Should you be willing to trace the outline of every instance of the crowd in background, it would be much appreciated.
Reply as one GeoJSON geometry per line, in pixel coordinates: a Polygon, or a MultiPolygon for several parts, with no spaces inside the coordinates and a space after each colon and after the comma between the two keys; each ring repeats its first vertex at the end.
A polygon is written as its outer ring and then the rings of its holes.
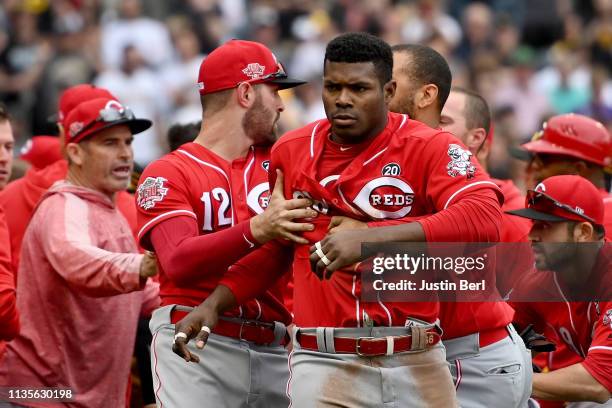
{"type": "Polygon", "coordinates": [[[281,119],[284,130],[292,129],[324,116],[320,93],[325,45],[337,34],[348,31],[366,31],[381,37],[391,44],[420,43],[433,47],[449,61],[453,75],[453,84],[473,89],[486,97],[494,114],[495,136],[489,168],[495,178],[513,178],[521,186],[521,165],[509,158],[508,147],[528,140],[545,118],[553,114],[572,112],[584,113],[612,128],[612,0],[492,0],[475,2],[468,0],[222,0],[0,0],[0,98],[12,115],[17,147],[23,146],[32,135],[54,134],[56,130],[50,117],[57,109],[58,96],[66,88],[76,84],[90,82],[108,89],[141,117],[152,118],[154,126],[134,140],[136,163],[144,166],[168,151],[165,133],[172,124],[199,121],[201,111],[196,82],[199,64],[207,53],[230,38],[243,38],[261,42],[270,47],[292,76],[308,80],[310,84],[283,93],[287,108],[281,119]]]}

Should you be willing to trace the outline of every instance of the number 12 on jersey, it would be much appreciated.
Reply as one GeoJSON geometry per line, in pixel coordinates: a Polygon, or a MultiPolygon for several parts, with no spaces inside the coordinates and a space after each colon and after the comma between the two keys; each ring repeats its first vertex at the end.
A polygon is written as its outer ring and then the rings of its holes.
{"type": "Polygon", "coordinates": [[[202,229],[205,231],[213,231],[213,204],[212,199],[220,203],[218,208],[217,217],[217,225],[220,227],[233,224],[232,219],[232,214],[228,217],[226,212],[230,209],[231,201],[229,195],[223,188],[217,187],[212,190],[212,192],[204,192],[201,197],[204,207],[204,220],[202,229]]]}

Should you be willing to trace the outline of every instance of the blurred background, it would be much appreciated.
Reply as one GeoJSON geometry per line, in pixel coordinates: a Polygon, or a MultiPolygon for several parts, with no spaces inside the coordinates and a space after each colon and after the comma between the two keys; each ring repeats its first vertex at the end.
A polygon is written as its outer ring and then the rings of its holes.
{"type": "Polygon", "coordinates": [[[63,89],[79,83],[90,82],[107,88],[138,115],[154,120],[155,126],[134,140],[136,162],[142,166],[168,152],[166,132],[175,123],[190,123],[200,120],[199,96],[195,86],[199,64],[206,54],[229,38],[241,38],[262,42],[272,49],[291,75],[310,81],[308,85],[283,93],[287,108],[282,117],[282,127],[288,130],[325,116],[320,96],[324,50],[327,42],[339,33],[350,31],[367,31],[381,37],[391,44],[420,43],[431,46],[447,58],[453,72],[454,84],[474,89],[486,97],[494,115],[495,135],[490,167],[493,177],[512,178],[522,185],[521,163],[510,158],[507,147],[527,141],[549,115],[570,112],[584,113],[612,128],[612,0],[498,0],[480,1],[458,0],[282,0],[0,0],[0,100],[6,104],[13,117],[18,153],[32,135],[51,135],[57,132],[49,117],[57,111],[57,100],[63,89]]]}

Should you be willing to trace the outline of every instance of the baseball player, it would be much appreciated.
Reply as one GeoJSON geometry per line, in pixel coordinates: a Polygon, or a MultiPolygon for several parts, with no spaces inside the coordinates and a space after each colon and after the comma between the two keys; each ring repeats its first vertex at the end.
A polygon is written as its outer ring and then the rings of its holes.
{"type": "MultiPolygon", "coordinates": [[[[532,188],[543,179],[554,175],[571,174],[577,174],[583,176],[595,185],[604,201],[604,223],[608,240],[612,235],[612,199],[608,193],[609,173],[608,163],[612,162],[612,137],[601,123],[582,115],[576,114],[556,115],[544,123],[541,130],[535,134],[531,141],[522,145],[520,150],[512,150],[513,155],[529,161],[527,172],[527,182],[532,188]]],[[[544,370],[554,370],[569,366],[580,362],[580,357],[572,350],[567,348],[564,342],[556,342],[557,347],[555,351],[547,354],[542,353],[535,357],[534,362],[544,370]]],[[[524,302],[514,303],[514,307],[518,312],[523,307],[529,306],[524,302]]],[[[546,331],[542,334],[554,339],[554,333],[546,331]]]]}
{"type": "MultiPolygon", "coordinates": [[[[387,107],[396,89],[392,76],[393,55],[390,47],[378,38],[363,33],[347,33],[328,43],[325,57],[323,98],[327,118],[286,134],[276,143],[272,151],[271,168],[283,170],[285,197],[310,197],[318,214],[312,221],[316,230],[302,234],[314,245],[294,245],[294,348],[290,358],[291,377],[287,388],[293,407],[328,406],[456,406],[455,394],[436,323],[438,306],[435,298],[422,303],[361,302],[361,277],[351,264],[360,256],[361,242],[387,241],[362,230],[341,231],[326,237],[332,216],[348,216],[368,221],[427,215],[432,215],[412,224],[410,241],[435,241],[453,238],[498,240],[500,212],[497,187],[489,181],[475,162],[463,163],[468,170],[465,176],[448,174],[449,152],[457,142],[450,134],[430,128],[403,115],[388,112],[387,107]],[[376,194],[398,197],[396,201],[372,199],[376,194]],[[454,217],[463,211],[470,221],[459,221],[454,217]],[[447,224],[461,224],[457,230],[448,229],[447,224]],[[470,208],[479,212],[479,218],[471,217],[470,208]],[[348,256],[336,256],[347,248],[348,256]]],[[[180,325],[192,330],[202,323],[214,322],[210,305],[203,304],[180,325]]],[[[199,348],[205,343],[207,335],[201,330],[195,340],[199,348]]]]}
{"type": "MultiPolygon", "coordinates": [[[[514,292],[521,297],[527,296],[546,301],[540,302],[519,303],[514,321],[524,325],[533,323],[538,331],[552,330],[559,340],[578,357],[578,362],[546,373],[535,373],[533,377],[533,397],[545,400],[572,401],[593,401],[601,404],[609,400],[612,395],[612,295],[609,284],[612,278],[612,249],[604,237],[604,206],[600,193],[591,182],[574,174],[549,177],[528,192],[526,209],[512,211],[508,213],[534,220],[529,236],[535,253],[537,272],[523,278],[514,292]],[[587,301],[578,295],[586,292],[593,301],[587,301]]],[[[568,405],[586,407],[584,403],[568,405]]]]}
{"type": "MultiPolygon", "coordinates": [[[[277,91],[299,85],[304,82],[289,78],[271,50],[256,42],[231,40],[210,53],[200,65],[199,86],[203,111],[203,124],[195,142],[186,144],[148,166],[142,174],[137,192],[140,243],[145,248],[155,251],[159,259],[161,308],[156,311],[151,320],[154,387],[158,405],[162,407],[199,407],[203,405],[232,407],[245,406],[278,407],[288,405],[285,388],[288,376],[285,326],[291,322],[291,315],[283,304],[283,291],[287,277],[266,291],[245,299],[222,315],[214,328],[206,354],[194,357],[195,364],[187,364],[173,353],[172,344],[187,334],[175,334],[174,324],[207,298],[232,265],[243,258],[265,272],[271,284],[290,267],[288,256],[269,257],[270,245],[261,245],[280,237],[302,242],[307,241],[295,234],[312,228],[311,224],[292,222],[296,218],[306,218],[315,215],[307,199],[285,201],[280,191],[269,195],[270,146],[276,138],[277,121],[284,107],[277,91]]],[[[238,291],[248,289],[234,286],[231,277],[227,284],[238,291]]]]}
{"type": "MultiPolygon", "coordinates": [[[[513,311],[506,303],[442,302],[440,306],[440,319],[444,334],[443,339],[446,350],[446,358],[450,365],[460,404],[465,407],[523,407],[530,395],[531,357],[520,338],[511,326],[513,311]]],[[[469,122],[475,124],[468,129],[466,125],[468,114],[457,92],[450,92],[451,76],[450,69],[442,56],[429,47],[418,45],[394,45],[394,68],[393,75],[398,84],[398,89],[390,105],[390,109],[399,111],[434,128],[440,125],[441,110],[445,115],[445,124],[449,124],[452,118],[456,124],[449,127],[442,125],[442,129],[452,132],[469,148],[464,151],[470,156],[475,154],[481,147],[489,130],[490,117],[486,103],[480,98],[477,102],[483,104],[477,114],[470,110],[469,122]]],[[[370,227],[379,227],[382,223],[369,223],[370,227]]],[[[512,225],[519,224],[510,219],[512,225]]]]}
{"type": "Polygon", "coordinates": [[[512,150],[513,154],[519,158],[528,160],[527,176],[528,186],[532,188],[544,179],[553,175],[570,174],[577,174],[586,178],[596,186],[604,200],[605,212],[604,224],[608,238],[612,238],[612,197],[609,192],[612,169],[612,137],[603,124],[583,115],[572,113],[554,116],[544,123],[541,130],[535,134],[530,142],[521,145],[521,150],[512,150]]]}
{"type": "MultiPolygon", "coordinates": [[[[11,255],[14,275],[17,275],[23,237],[35,207],[44,193],[56,182],[65,178],[68,171],[68,164],[66,160],[62,159],[42,169],[29,169],[25,176],[8,184],[4,190],[0,192],[0,204],[5,208],[7,225],[11,242],[11,255]]],[[[103,97],[114,98],[110,92],[103,88],[95,87],[89,84],[81,84],[65,89],[60,98],[57,119],[57,124],[60,131],[60,143],[64,145],[65,129],[65,120],[69,112],[80,103],[97,98],[103,97]]],[[[133,196],[124,191],[119,191],[116,198],[117,206],[130,225],[136,236],[136,216],[133,196]]]]}

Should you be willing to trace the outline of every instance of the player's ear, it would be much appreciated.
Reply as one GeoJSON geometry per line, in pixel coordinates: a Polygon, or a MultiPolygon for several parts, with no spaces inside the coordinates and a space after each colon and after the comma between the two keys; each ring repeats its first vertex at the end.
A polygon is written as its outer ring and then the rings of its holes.
{"type": "Polygon", "coordinates": [[[392,79],[385,84],[384,83],[383,89],[384,99],[386,104],[390,103],[394,96],[396,91],[397,85],[396,80],[392,79]]]}
{"type": "Polygon", "coordinates": [[[596,236],[595,230],[593,226],[590,222],[580,222],[575,225],[573,231],[572,230],[574,242],[592,242],[596,236]]]}
{"type": "Polygon", "coordinates": [[[486,137],[486,132],[484,128],[475,128],[468,131],[465,143],[469,150],[473,152],[477,152],[482,147],[486,137]]]}
{"type": "Polygon", "coordinates": [[[256,93],[255,89],[251,84],[246,82],[241,82],[236,89],[236,96],[238,104],[243,108],[247,108],[251,107],[255,100],[256,93]]]}
{"type": "Polygon", "coordinates": [[[77,143],[68,143],[65,148],[67,158],[69,163],[73,163],[80,167],[84,163],[84,152],[81,146],[77,143]]]}
{"type": "Polygon", "coordinates": [[[419,97],[417,100],[417,106],[419,109],[423,109],[433,104],[437,103],[438,93],[438,87],[433,84],[426,84],[419,89],[418,93],[419,97]]]}

